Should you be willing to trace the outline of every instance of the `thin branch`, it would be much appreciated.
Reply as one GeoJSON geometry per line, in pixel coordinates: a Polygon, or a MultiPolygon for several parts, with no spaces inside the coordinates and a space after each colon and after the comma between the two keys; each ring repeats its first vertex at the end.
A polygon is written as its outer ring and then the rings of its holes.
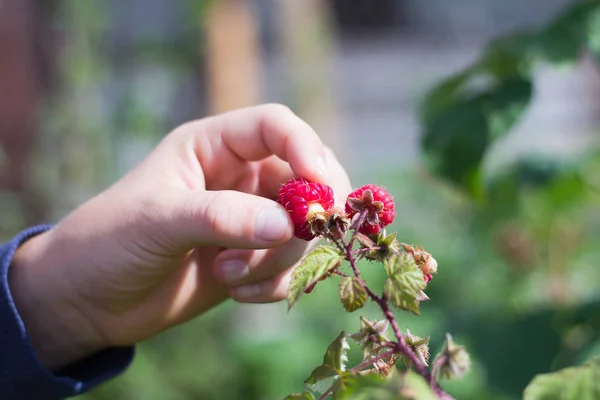
{"type": "Polygon", "coordinates": [[[333,273],[334,274],[344,277],[349,277],[349,275],[345,273],[338,270],[334,270],[333,273]]]}
{"type": "Polygon", "coordinates": [[[354,255],[360,255],[364,253],[367,253],[371,251],[377,251],[381,249],[380,245],[375,247],[369,248],[364,248],[353,250],[352,253],[354,255]]]}
{"type": "Polygon", "coordinates": [[[353,272],[360,284],[365,290],[370,298],[378,304],[391,326],[397,341],[396,347],[394,348],[394,352],[402,354],[406,356],[416,371],[428,382],[430,382],[431,387],[439,399],[449,400],[453,398],[445,392],[443,390],[435,380],[435,378],[428,369],[426,365],[419,359],[411,348],[406,342],[402,334],[388,303],[388,300],[384,294],[380,297],[375,294],[366,284],[361,275],[356,262],[353,251],[353,245],[359,228],[365,220],[367,212],[363,211],[356,222],[357,223],[352,225],[353,231],[350,241],[346,241],[341,227],[338,224],[338,230],[340,234],[339,243],[336,239],[334,241],[338,247],[342,247],[347,259],[349,262],[353,272]]]}
{"type": "Polygon", "coordinates": [[[386,352],[382,353],[377,356],[364,361],[351,369],[351,372],[358,372],[365,368],[369,366],[371,366],[376,362],[382,359],[384,359],[391,356],[397,352],[393,349],[386,352]]]}

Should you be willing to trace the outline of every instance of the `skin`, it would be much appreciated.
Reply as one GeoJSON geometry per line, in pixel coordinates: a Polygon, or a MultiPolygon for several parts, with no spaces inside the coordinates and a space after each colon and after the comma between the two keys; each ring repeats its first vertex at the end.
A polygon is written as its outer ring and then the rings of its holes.
{"type": "Polygon", "coordinates": [[[293,238],[293,225],[284,209],[274,201],[280,185],[296,175],[328,184],[334,189],[337,203],[342,203],[351,189],[347,174],[331,152],[309,126],[284,106],[273,104],[243,109],[188,123],[174,130],[134,169],[112,186],[76,209],[49,231],[27,241],[17,250],[9,272],[9,286],[41,364],[53,371],[107,348],[131,345],[201,314],[229,297],[239,302],[261,303],[285,299],[292,268],[313,244],[293,238]]]}

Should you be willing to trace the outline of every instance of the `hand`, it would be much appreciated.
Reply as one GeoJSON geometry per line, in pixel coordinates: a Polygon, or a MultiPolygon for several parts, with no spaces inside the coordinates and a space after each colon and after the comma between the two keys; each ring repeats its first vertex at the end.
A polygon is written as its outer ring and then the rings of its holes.
{"type": "Polygon", "coordinates": [[[293,225],[284,209],[274,201],[280,185],[295,175],[326,183],[333,187],[337,202],[342,204],[351,189],[347,175],[336,159],[310,127],[283,105],[266,105],[239,110],[186,124],[169,134],[140,165],[107,190],[76,209],[53,229],[26,242],[17,252],[10,270],[9,281],[18,309],[23,318],[38,357],[49,369],[56,369],[104,348],[134,344],[172,326],[186,321],[216,305],[229,296],[240,302],[272,302],[285,298],[292,267],[312,244],[292,238],[293,225]]]}

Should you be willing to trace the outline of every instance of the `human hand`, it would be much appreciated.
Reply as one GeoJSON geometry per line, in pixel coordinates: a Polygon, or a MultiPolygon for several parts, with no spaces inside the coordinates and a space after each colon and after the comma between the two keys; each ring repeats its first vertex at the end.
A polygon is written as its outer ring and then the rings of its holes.
{"type": "Polygon", "coordinates": [[[335,190],[336,200],[343,201],[351,189],[347,175],[333,155],[309,126],[283,105],[263,105],[239,110],[185,124],[168,135],[142,163],[111,187],[75,210],[53,229],[25,242],[15,255],[9,274],[9,281],[17,307],[23,319],[39,359],[49,368],[54,370],[105,348],[134,344],[172,326],[188,320],[214,306],[229,296],[240,302],[271,302],[285,298],[292,267],[312,245],[292,237],[292,224],[285,210],[273,200],[281,184],[295,175],[329,184],[335,190]]]}

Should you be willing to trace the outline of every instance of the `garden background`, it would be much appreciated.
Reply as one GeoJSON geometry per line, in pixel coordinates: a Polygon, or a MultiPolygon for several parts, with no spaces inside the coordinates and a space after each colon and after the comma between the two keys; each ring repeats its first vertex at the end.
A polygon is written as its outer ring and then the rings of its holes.
{"type": "MultiPolygon", "coordinates": [[[[600,234],[598,130],[600,119],[600,72],[596,59],[600,51],[600,22],[595,1],[518,0],[355,0],[112,0],[100,2],[72,0],[0,0],[0,238],[7,239],[27,225],[58,221],[68,211],[116,180],[143,158],[164,135],[184,121],[251,104],[281,101],[311,123],[348,169],[355,186],[371,182],[387,187],[395,198],[399,213],[393,227],[404,242],[421,244],[436,257],[440,266],[419,317],[402,315],[399,324],[417,335],[431,334],[432,348],[439,348],[447,330],[470,351],[475,365],[467,376],[446,386],[457,399],[517,399],[533,375],[580,363],[600,353],[599,244],[600,234]],[[485,93],[486,104],[461,100],[451,85],[432,90],[441,80],[475,65],[487,70],[459,81],[472,94],[485,93]],[[485,44],[509,33],[510,38],[494,48],[485,44]]],[[[323,350],[341,330],[356,331],[359,313],[373,318],[377,311],[373,306],[352,314],[343,313],[334,282],[325,282],[287,314],[286,304],[241,305],[230,302],[138,346],[135,362],[123,376],[81,397],[86,400],[121,399],[278,399],[301,389],[303,380],[321,360],[323,350]]],[[[369,285],[383,283],[385,272],[364,266],[369,285]]]]}

